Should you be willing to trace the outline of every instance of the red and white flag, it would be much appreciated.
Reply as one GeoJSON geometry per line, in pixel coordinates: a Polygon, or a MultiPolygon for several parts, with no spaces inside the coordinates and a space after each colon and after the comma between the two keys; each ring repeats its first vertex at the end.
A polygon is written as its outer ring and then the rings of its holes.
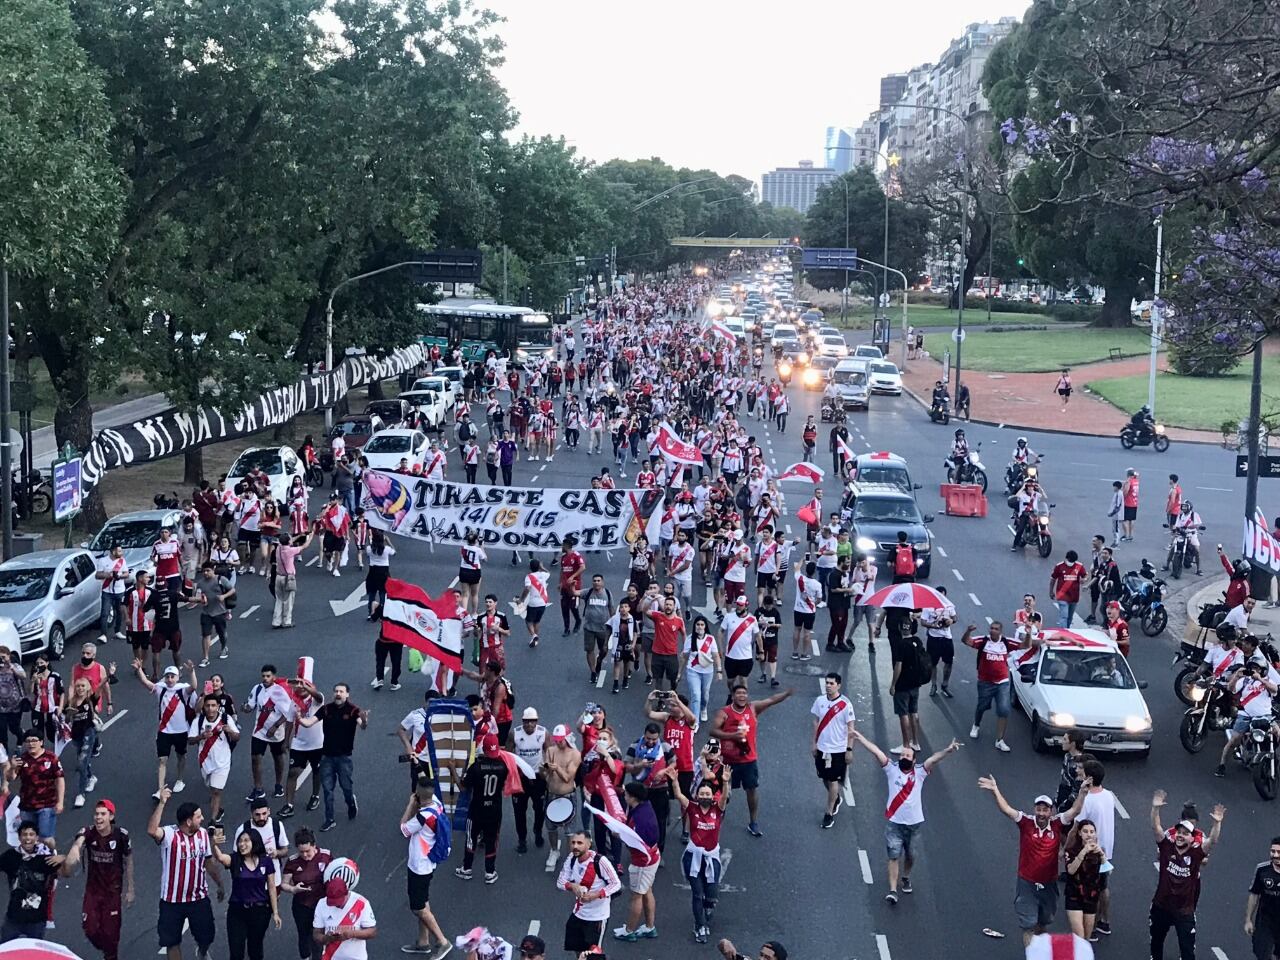
{"type": "Polygon", "coordinates": [[[456,676],[462,672],[462,623],[458,608],[457,593],[448,589],[435,599],[415,585],[393,578],[386,582],[386,601],[382,613],[380,640],[388,642],[397,642],[418,650],[424,657],[422,672],[433,677],[433,688],[443,694],[453,687],[456,676]]]}
{"type": "Polygon", "coordinates": [[[649,865],[656,864],[659,859],[659,852],[656,847],[646,843],[635,831],[622,820],[603,810],[598,809],[588,804],[584,804],[585,809],[601,820],[605,827],[620,838],[626,846],[649,857],[649,865]]]}
{"type": "Polygon", "coordinates": [[[62,711],[57,711],[52,715],[55,727],[54,750],[55,756],[60,756],[66,746],[72,742],[72,728],[62,711]]]}
{"type": "Polygon", "coordinates": [[[843,437],[837,435],[836,439],[837,449],[841,457],[844,464],[852,463],[855,458],[855,454],[846,442],[843,437]]]}
{"type": "Polygon", "coordinates": [[[736,339],[734,334],[729,328],[719,321],[712,321],[709,331],[712,335],[728,339],[732,344],[736,339]]]}
{"type": "Polygon", "coordinates": [[[791,479],[796,479],[814,483],[822,483],[825,475],[824,471],[821,467],[809,462],[798,462],[790,465],[776,477],[776,481],[781,481],[791,479]]]}
{"type": "Polygon", "coordinates": [[[704,461],[701,453],[697,446],[681,440],[672,427],[664,421],[660,426],[657,434],[656,445],[665,458],[681,463],[701,465],[704,461]]]}

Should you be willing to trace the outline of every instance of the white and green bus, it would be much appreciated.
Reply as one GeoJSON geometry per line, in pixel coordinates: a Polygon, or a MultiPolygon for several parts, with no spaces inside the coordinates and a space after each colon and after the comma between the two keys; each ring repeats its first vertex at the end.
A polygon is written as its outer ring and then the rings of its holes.
{"type": "Polygon", "coordinates": [[[491,349],[500,358],[520,364],[532,357],[552,350],[552,320],[547,314],[525,307],[503,305],[488,301],[465,298],[447,298],[435,304],[417,304],[424,323],[420,341],[428,345],[437,344],[443,352],[459,344],[467,361],[483,361],[491,349]]]}

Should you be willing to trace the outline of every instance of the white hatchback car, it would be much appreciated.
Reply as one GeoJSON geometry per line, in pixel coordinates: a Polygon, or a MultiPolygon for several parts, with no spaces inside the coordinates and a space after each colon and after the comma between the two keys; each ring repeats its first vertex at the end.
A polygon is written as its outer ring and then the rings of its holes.
{"type": "Polygon", "coordinates": [[[1058,743],[1065,730],[1077,730],[1086,737],[1085,750],[1103,752],[1149,754],[1153,736],[1151,715],[1141,691],[1146,681],[1137,681],[1115,642],[1103,631],[1087,628],[1079,630],[1046,629],[1038,651],[1015,651],[1008,656],[1014,697],[1030,720],[1032,744],[1037,751],[1048,751],[1050,743],[1058,743]]]}
{"type": "Polygon", "coordinates": [[[870,386],[873,393],[899,395],[903,393],[903,384],[901,375],[896,365],[892,362],[872,360],[869,366],[869,374],[870,386]]]}
{"type": "Polygon", "coordinates": [[[819,354],[842,359],[849,355],[849,349],[844,337],[838,335],[822,335],[817,342],[817,350],[819,354]]]}
{"type": "Polygon", "coordinates": [[[422,467],[428,447],[428,439],[422,431],[406,429],[387,429],[373,436],[364,446],[361,451],[372,469],[391,471],[397,468],[402,458],[407,460],[410,470],[415,466],[422,467]]]}
{"type": "Polygon", "coordinates": [[[249,448],[241,453],[226,474],[226,489],[233,489],[256,466],[268,477],[272,496],[278,503],[288,503],[288,494],[295,476],[305,479],[303,465],[292,447],[282,446],[275,448],[249,448]]]}

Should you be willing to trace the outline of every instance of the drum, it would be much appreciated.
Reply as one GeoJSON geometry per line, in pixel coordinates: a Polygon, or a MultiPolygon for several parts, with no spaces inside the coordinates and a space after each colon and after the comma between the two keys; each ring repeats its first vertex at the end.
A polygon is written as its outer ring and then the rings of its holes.
{"type": "Polygon", "coordinates": [[[568,797],[558,797],[546,805],[545,817],[548,824],[557,827],[563,826],[572,820],[574,812],[574,804],[572,799],[568,797]]]}

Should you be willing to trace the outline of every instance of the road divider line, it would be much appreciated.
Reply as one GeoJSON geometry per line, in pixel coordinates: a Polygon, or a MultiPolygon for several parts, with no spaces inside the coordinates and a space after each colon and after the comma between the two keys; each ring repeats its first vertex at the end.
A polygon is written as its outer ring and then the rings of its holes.
{"type": "Polygon", "coordinates": [[[527,932],[527,936],[536,936],[540,931],[541,924],[540,920],[535,919],[530,922],[527,932]]]}
{"type": "Polygon", "coordinates": [[[873,884],[873,878],[870,864],[867,852],[862,849],[857,850],[859,864],[863,881],[868,885],[873,884]]]}
{"type": "Polygon", "coordinates": [[[254,604],[240,614],[240,619],[246,619],[259,609],[260,609],[260,605],[254,604]]]}
{"type": "Polygon", "coordinates": [[[880,934],[876,934],[875,937],[878,953],[880,960],[891,960],[891,955],[888,943],[887,936],[880,934]]]}
{"type": "Polygon", "coordinates": [[[114,723],[121,719],[130,712],[127,708],[116,713],[101,726],[101,731],[104,731],[111,727],[114,723]]]}
{"type": "Polygon", "coordinates": [[[940,546],[936,546],[935,548],[938,554],[945,559],[948,556],[944,548],[940,546]]]}
{"type": "Polygon", "coordinates": [[[1115,810],[1122,818],[1127,820],[1130,819],[1130,815],[1121,802],[1118,796],[1113,794],[1113,799],[1115,810]]]}
{"type": "Polygon", "coordinates": [[[952,567],[952,572],[956,579],[961,582],[965,582],[965,579],[958,569],[952,567]]]}
{"type": "Polygon", "coordinates": [[[1219,947],[1215,946],[1210,949],[1216,960],[1229,960],[1227,954],[1219,947]]]}
{"type": "Polygon", "coordinates": [[[978,597],[974,593],[970,592],[969,597],[972,603],[976,606],[982,606],[982,603],[978,597]]]}
{"type": "Polygon", "coordinates": [[[850,781],[847,769],[842,782],[842,797],[845,804],[852,808],[856,806],[855,796],[850,781]]]}
{"type": "Polygon", "coordinates": [[[994,622],[992,617],[988,616],[986,617],[985,618],[986,622],[989,626],[994,622]]]}
{"type": "Polygon", "coordinates": [[[314,566],[319,563],[320,558],[318,556],[314,556],[308,561],[306,565],[308,567],[314,566]]]}
{"type": "MultiPolygon", "coordinates": [[[[1229,488],[1207,487],[1202,486],[1198,486],[1194,489],[1217,492],[1234,492],[1229,488]]],[[[1219,948],[1213,948],[1216,950],[1219,948]]]]}

